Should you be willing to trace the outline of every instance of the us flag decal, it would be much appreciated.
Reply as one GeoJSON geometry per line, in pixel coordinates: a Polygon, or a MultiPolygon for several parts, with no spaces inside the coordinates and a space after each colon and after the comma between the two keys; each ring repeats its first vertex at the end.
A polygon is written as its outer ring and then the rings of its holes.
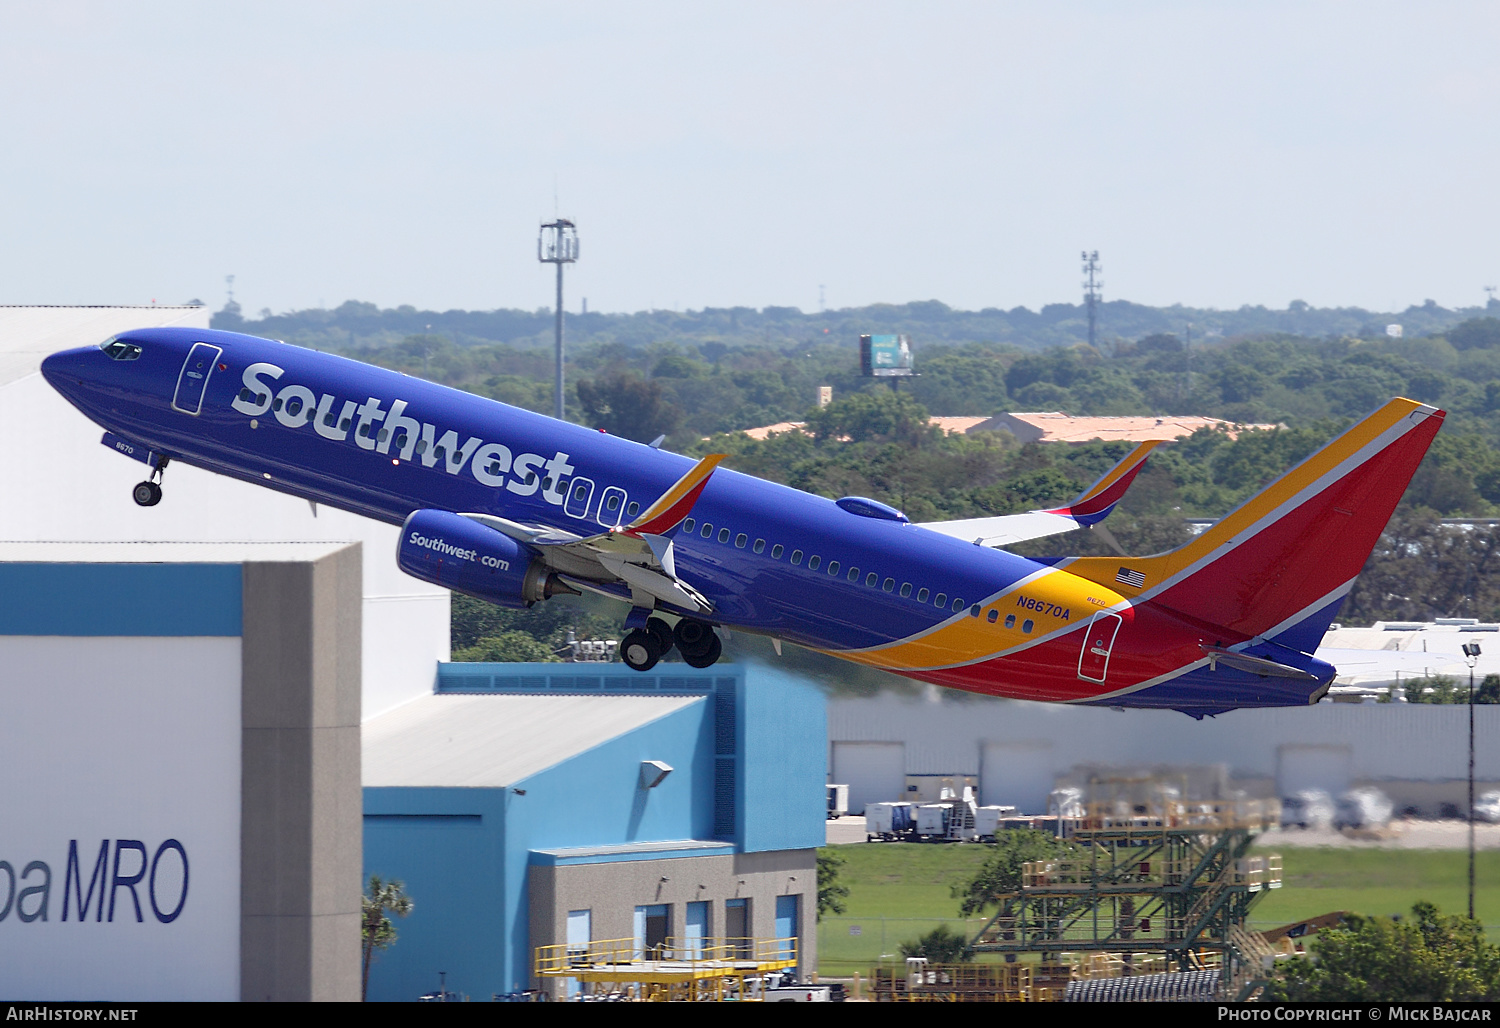
{"type": "Polygon", "coordinates": [[[1144,587],[1145,583],[1145,575],[1141,572],[1121,567],[1116,576],[1116,581],[1132,587],[1139,588],[1144,587]]]}

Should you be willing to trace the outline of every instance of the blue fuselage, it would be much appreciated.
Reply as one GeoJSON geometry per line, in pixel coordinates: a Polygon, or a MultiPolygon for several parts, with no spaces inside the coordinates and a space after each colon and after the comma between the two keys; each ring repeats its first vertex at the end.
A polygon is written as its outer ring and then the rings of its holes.
{"type": "MultiPolygon", "coordinates": [[[[396,525],[421,508],[489,514],[520,522],[542,523],[586,537],[627,521],[658,498],[694,465],[691,459],[388,370],[283,343],[227,332],[167,328],[136,331],[117,337],[140,348],[134,359],[117,360],[94,346],[55,354],[42,365],[48,381],[100,426],[171,459],[396,525]]],[[[971,545],[908,524],[848,513],[830,500],[726,470],[715,472],[686,522],[672,531],[677,571],[714,605],[713,621],[826,650],[863,649],[916,635],[1046,568],[1015,554],[971,545]]]]}

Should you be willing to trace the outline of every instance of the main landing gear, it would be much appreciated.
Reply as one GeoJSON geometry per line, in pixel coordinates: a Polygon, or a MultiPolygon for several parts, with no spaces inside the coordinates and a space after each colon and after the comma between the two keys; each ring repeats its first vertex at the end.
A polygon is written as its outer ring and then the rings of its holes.
{"type": "Polygon", "coordinates": [[[622,640],[619,648],[623,661],[635,671],[648,671],[675,645],[682,655],[684,662],[695,668],[705,668],[715,663],[722,654],[722,643],[710,624],[691,619],[681,619],[674,630],[662,618],[650,617],[643,628],[630,631],[622,640]]]}
{"type": "Polygon", "coordinates": [[[154,466],[149,479],[134,485],[132,492],[132,498],[137,505],[144,507],[151,507],[159,503],[162,497],[162,489],[160,483],[169,459],[161,456],[154,466]]]}

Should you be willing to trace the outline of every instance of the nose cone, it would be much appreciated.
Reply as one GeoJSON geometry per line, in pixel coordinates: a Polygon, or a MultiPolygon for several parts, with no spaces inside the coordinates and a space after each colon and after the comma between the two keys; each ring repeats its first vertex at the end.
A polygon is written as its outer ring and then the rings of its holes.
{"type": "Polygon", "coordinates": [[[77,408],[92,417],[91,411],[100,398],[100,391],[106,384],[114,362],[96,346],[89,346],[54,353],[42,360],[41,371],[47,382],[77,408]]]}
{"type": "Polygon", "coordinates": [[[47,357],[42,361],[41,370],[44,377],[52,386],[67,395],[71,395],[74,390],[85,381],[88,368],[95,360],[103,356],[97,347],[83,347],[58,352],[47,357]]]}

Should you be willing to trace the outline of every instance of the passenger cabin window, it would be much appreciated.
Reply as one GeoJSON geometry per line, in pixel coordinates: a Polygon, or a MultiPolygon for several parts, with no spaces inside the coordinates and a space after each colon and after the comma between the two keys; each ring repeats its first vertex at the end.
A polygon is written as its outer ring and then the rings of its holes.
{"type": "Polygon", "coordinates": [[[790,557],[790,563],[793,565],[800,565],[803,558],[803,551],[799,550],[794,550],[790,557]]]}
{"type": "Polygon", "coordinates": [[[817,570],[821,563],[821,559],[820,556],[814,555],[809,558],[808,563],[809,570],[817,570]]]}
{"type": "MultiPolygon", "coordinates": [[[[693,532],[696,524],[695,519],[691,518],[686,518],[683,523],[683,529],[685,533],[690,534],[693,532]]],[[[613,510],[618,502],[618,497],[610,496],[609,510],[613,510]]]]}
{"type": "Polygon", "coordinates": [[[735,546],[742,549],[747,545],[748,537],[745,533],[739,533],[735,539],[735,546]]]}
{"type": "Polygon", "coordinates": [[[713,533],[713,529],[712,525],[708,523],[704,523],[700,533],[702,538],[707,539],[711,537],[713,533]]]}
{"type": "Polygon", "coordinates": [[[763,553],[765,546],[765,540],[761,539],[757,539],[754,544],[753,548],[753,552],[757,554],[763,553]]]}
{"type": "Polygon", "coordinates": [[[719,532],[718,536],[718,540],[721,544],[729,542],[730,534],[730,529],[726,528],[722,528],[719,532]]]}
{"type": "Polygon", "coordinates": [[[912,587],[911,583],[903,583],[900,590],[900,595],[904,598],[909,598],[912,593],[912,587]]]}
{"type": "Polygon", "coordinates": [[[918,591],[917,598],[918,602],[926,603],[929,595],[929,591],[925,586],[918,591]]]}
{"type": "MultiPolygon", "coordinates": [[[[618,508],[620,501],[620,497],[615,494],[610,494],[605,505],[609,511],[613,511],[618,508]]],[[[685,526],[687,531],[691,533],[693,526],[693,519],[687,519],[685,526]]]]}
{"type": "MultiPolygon", "coordinates": [[[[875,588],[879,580],[879,576],[875,573],[872,572],[867,575],[866,582],[867,587],[875,588]]],[[[886,591],[890,591],[890,587],[887,587],[886,591]]]]}
{"type": "Polygon", "coordinates": [[[632,501],[627,508],[627,516],[633,517],[639,512],[640,506],[639,502],[632,501]]]}
{"type": "Polygon", "coordinates": [[[1004,627],[1007,629],[1014,629],[1016,622],[1016,616],[1013,614],[1008,614],[1005,620],[1004,627]]]}
{"type": "Polygon", "coordinates": [[[828,566],[827,574],[832,575],[837,575],[839,571],[840,565],[838,561],[831,561],[828,566]]]}
{"type": "Polygon", "coordinates": [[[772,557],[779,560],[784,552],[784,546],[781,544],[776,544],[772,547],[771,554],[772,557]]]}
{"type": "Polygon", "coordinates": [[[855,582],[859,579],[860,571],[858,567],[851,567],[847,573],[847,577],[850,582],[855,582]]]}
{"type": "Polygon", "coordinates": [[[889,593],[893,592],[895,585],[894,578],[886,578],[882,584],[882,587],[885,592],[889,593]]]}
{"type": "Polygon", "coordinates": [[[955,613],[959,612],[964,608],[965,604],[963,600],[956,598],[952,604],[951,610],[955,613]]]}
{"type": "Polygon", "coordinates": [[[938,593],[934,599],[934,605],[939,608],[946,607],[946,593],[938,593]]]}
{"type": "Polygon", "coordinates": [[[998,611],[992,608],[987,615],[988,622],[992,624],[996,622],[998,618],[998,611]]]}
{"type": "Polygon", "coordinates": [[[1022,624],[1022,632],[1028,634],[1032,632],[1034,625],[1033,620],[1027,619],[1022,624]]]}

